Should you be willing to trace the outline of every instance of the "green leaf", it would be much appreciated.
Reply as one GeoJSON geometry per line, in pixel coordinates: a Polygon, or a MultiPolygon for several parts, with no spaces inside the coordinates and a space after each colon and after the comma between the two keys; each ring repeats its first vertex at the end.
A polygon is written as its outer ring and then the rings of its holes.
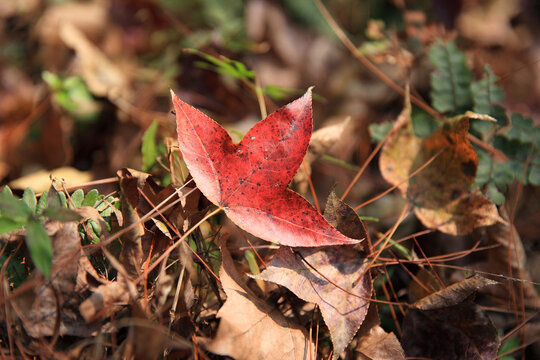
{"type": "Polygon", "coordinates": [[[256,257],[253,251],[249,250],[245,250],[244,255],[245,257],[248,262],[249,267],[252,274],[257,275],[261,272],[257,263],[256,257]]]}
{"type": "Polygon", "coordinates": [[[22,228],[24,224],[23,222],[19,222],[5,217],[0,217],[0,235],[9,233],[14,230],[22,228]]]}
{"type": "Polygon", "coordinates": [[[411,119],[414,133],[417,136],[421,138],[427,138],[437,130],[440,126],[440,122],[436,119],[425,112],[415,109],[412,113],[411,119]]]}
{"type": "Polygon", "coordinates": [[[0,216],[13,220],[17,222],[24,222],[33,215],[33,212],[29,206],[22,200],[10,195],[6,192],[2,192],[0,195],[0,216]]]}
{"type": "Polygon", "coordinates": [[[62,207],[56,207],[54,208],[48,208],[43,211],[43,215],[47,217],[61,222],[78,221],[82,218],[78,213],[70,209],[62,207]]]}
{"type": "Polygon", "coordinates": [[[472,187],[480,187],[489,182],[491,178],[492,174],[492,170],[493,164],[492,158],[484,151],[477,148],[475,149],[478,156],[478,165],[475,180],[472,187]]]}
{"type": "Polygon", "coordinates": [[[5,185],[0,192],[0,194],[6,194],[14,196],[13,195],[13,194],[10,188],[8,187],[10,186],[5,185]]]}
{"type": "Polygon", "coordinates": [[[267,85],[263,90],[263,92],[274,100],[282,100],[288,96],[292,94],[297,94],[298,90],[277,86],[271,85],[267,85]]]}
{"type": "Polygon", "coordinates": [[[62,81],[59,76],[55,74],[48,71],[43,71],[41,75],[42,75],[42,78],[51,88],[54,92],[61,90],[62,86],[62,81]]]}
{"type": "Polygon", "coordinates": [[[511,119],[512,127],[506,135],[507,138],[511,140],[517,140],[523,143],[532,143],[535,138],[535,134],[538,130],[538,127],[535,127],[531,118],[529,117],[525,118],[520,114],[512,114],[511,119]]]}
{"type": "Polygon", "coordinates": [[[185,49],[186,52],[200,56],[208,62],[195,61],[195,65],[201,68],[210,70],[223,75],[227,75],[237,79],[248,81],[252,80],[254,77],[254,72],[250,70],[242,63],[238,61],[230,59],[224,56],[220,56],[220,58],[215,57],[195,49],[185,49]]]}
{"type": "Polygon", "coordinates": [[[112,215],[114,211],[113,206],[113,204],[117,201],[114,197],[110,196],[106,197],[108,198],[102,200],[96,207],[96,211],[97,209],[99,211],[101,216],[105,218],[112,215]]]}
{"type": "Polygon", "coordinates": [[[72,202],[74,207],[77,208],[77,207],[81,207],[84,199],[84,192],[82,189],[78,189],[72,193],[71,196],[71,202],[72,202]]]}
{"type": "Polygon", "coordinates": [[[453,41],[445,43],[439,40],[429,48],[429,58],[436,70],[431,73],[431,95],[433,107],[438,111],[443,113],[450,112],[457,112],[469,109],[472,101],[470,89],[471,73],[466,64],[466,59],[464,53],[459,50],[453,41]]]}
{"type": "Polygon", "coordinates": [[[474,113],[493,115],[493,108],[494,104],[503,100],[505,96],[505,94],[502,88],[496,85],[496,83],[499,79],[493,72],[490,66],[487,64],[485,65],[484,76],[478,81],[476,81],[471,84],[471,91],[473,96],[474,106],[474,113]]]}
{"type": "Polygon", "coordinates": [[[99,196],[99,192],[95,189],[91,189],[86,195],[82,203],[82,206],[88,206],[93,207],[97,201],[99,196]]]}
{"type": "MultiPolygon", "coordinates": [[[[521,341],[520,337],[515,337],[509,339],[503,343],[499,349],[498,354],[502,354],[507,353],[516,348],[520,345],[521,341]]],[[[504,356],[498,359],[505,359],[505,358],[514,360],[514,358],[509,356],[504,356]]]]}
{"type": "Polygon", "coordinates": [[[39,222],[32,220],[26,226],[27,231],[26,236],[26,243],[30,253],[31,258],[36,267],[45,277],[49,278],[51,270],[53,254],[52,249],[52,243],[50,238],[43,227],[39,222]]]}
{"type": "Polygon", "coordinates": [[[51,185],[51,186],[48,191],[47,207],[50,208],[57,208],[62,206],[62,202],[60,197],[60,193],[57,191],[55,187],[51,185]]]}
{"type": "Polygon", "coordinates": [[[503,205],[505,201],[505,197],[503,193],[502,193],[498,190],[496,185],[492,183],[489,183],[487,187],[487,195],[492,202],[497,205],[503,205]]]}
{"type": "Polygon", "coordinates": [[[60,202],[60,206],[66,208],[67,208],[67,200],[66,196],[64,192],[58,192],[57,195],[60,202]]]}
{"type": "Polygon", "coordinates": [[[22,198],[22,199],[29,207],[32,211],[34,213],[35,213],[37,204],[37,200],[34,192],[32,188],[26,188],[24,192],[22,198]]]}
{"type": "Polygon", "coordinates": [[[373,123],[369,125],[369,131],[372,142],[379,143],[386,135],[390,130],[392,128],[393,124],[392,122],[382,122],[384,123],[376,124],[378,123],[373,123]]]}
{"type": "Polygon", "coordinates": [[[531,165],[531,168],[528,180],[529,180],[529,183],[536,186],[540,185],[540,166],[535,165],[531,165]]]}
{"type": "Polygon", "coordinates": [[[152,123],[145,132],[143,136],[141,149],[143,161],[143,171],[147,172],[153,167],[156,162],[158,155],[157,147],[156,142],[156,136],[159,124],[158,121],[153,121],[152,123]]]}
{"type": "Polygon", "coordinates": [[[49,190],[45,190],[47,191],[44,191],[38,201],[35,213],[37,214],[41,214],[46,207],[47,209],[48,203],[48,198],[49,190]]]}
{"type": "Polygon", "coordinates": [[[6,266],[6,263],[9,257],[4,254],[0,256],[0,268],[4,268],[10,283],[16,288],[26,280],[26,274],[23,256],[21,255],[23,251],[17,251],[17,253],[13,254],[14,249],[9,250],[9,244],[7,252],[14,255],[10,260],[6,266]]]}

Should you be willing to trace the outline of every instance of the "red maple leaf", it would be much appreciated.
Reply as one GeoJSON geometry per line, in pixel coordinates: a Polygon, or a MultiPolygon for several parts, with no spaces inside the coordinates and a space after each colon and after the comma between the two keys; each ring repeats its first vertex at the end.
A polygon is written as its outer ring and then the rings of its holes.
{"type": "Polygon", "coordinates": [[[315,246],[349,244],[360,241],[345,236],[332,227],[313,207],[307,200],[286,187],[302,162],[308,147],[312,129],[311,89],[304,96],[281,108],[251,128],[239,144],[234,144],[227,132],[217,123],[193,107],[179,100],[173,92],[172,95],[176,116],[179,146],[186,164],[199,189],[214,204],[222,208],[230,219],[243,229],[264,240],[290,246],[315,246]]]}

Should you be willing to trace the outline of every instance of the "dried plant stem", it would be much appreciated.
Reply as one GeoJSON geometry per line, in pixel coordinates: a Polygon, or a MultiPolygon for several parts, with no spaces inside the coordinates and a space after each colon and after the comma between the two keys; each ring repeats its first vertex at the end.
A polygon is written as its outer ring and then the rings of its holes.
{"type": "MultiPolygon", "coordinates": [[[[185,240],[188,236],[207,220],[218,213],[224,209],[219,207],[213,211],[209,213],[187,231],[172,245],[151,265],[150,265],[142,275],[144,276],[158,266],[159,263],[169,256],[172,251],[179,246],[181,242],[185,240]]],[[[219,281],[219,278],[205,262],[203,263],[215,278],[219,281]]],[[[138,280],[142,280],[141,275],[138,280]]]]}

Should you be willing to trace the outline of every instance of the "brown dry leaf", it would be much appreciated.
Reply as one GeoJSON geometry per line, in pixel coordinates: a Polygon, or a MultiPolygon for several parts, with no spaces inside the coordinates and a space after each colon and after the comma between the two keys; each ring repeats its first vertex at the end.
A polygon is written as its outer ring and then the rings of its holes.
{"type": "MultiPolygon", "coordinates": [[[[334,246],[315,248],[298,248],[294,250],[287,247],[281,247],[276,253],[272,261],[262,273],[251,277],[273,282],[286,287],[301,299],[318,305],[324,320],[329,329],[334,347],[334,358],[344,351],[364,320],[368,308],[372,290],[371,276],[368,272],[361,281],[353,285],[357,278],[367,270],[368,262],[359,251],[350,246],[334,246]]],[[[347,236],[360,239],[365,237],[365,231],[363,225],[355,212],[349,207],[338,199],[336,195],[332,192],[329,198],[325,213],[326,220],[347,236]]]]}
{"type": "Polygon", "coordinates": [[[50,188],[51,183],[51,177],[62,179],[64,186],[68,187],[85,183],[92,180],[92,174],[88,171],[81,171],[72,167],[66,167],[62,167],[51,170],[40,170],[14,180],[9,183],[10,188],[15,189],[25,189],[29,187],[33,189],[37,194],[50,188]]]}
{"type": "Polygon", "coordinates": [[[329,195],[325,209],[324,215],[323,215],[326,220],[339,231],[343,234],[354,239],[365,239],[367,236],[367,229],[365,225],[352,208],[338,198],[333,190],[329,195]]]}
{"type": "Polygon", "coordinates": [[[497,282],[478,275],[475,275],[469,278],[453,284],[445,288],[427,296],[414,303],[411,307],[423,310],[437,309],[440,308],[460,304],[474,292],[486,286],[495,285],[499,283],[497,282]]]}
{"type": "Polygon", "coordinates": [[[80,304],[79,309],[80,313],[87,323],[95,322],[99,318],[103,319],[108,317],[123,307],[128,303],[130,296],[125,284],[123,281],[118,280],[98,287],[93,291],[92,295],[80,304]]]}
{"type": "Polygon", "coordinates": [[[116,103],[116,100],[121,99],[129,101],[132,97],[129,80],[122,70],[105,56],[102,51],[89,41],[85,34],[72,24],[67,22],[60,27],[60,36],[67,46],[75,50],[81,62],[81,74],[87,84],[90,91],[97,96],[108,97],[111,101],[116,103]]]}
{"type": "Polygon", "coordinates": [[[358,351],[357,360],[391,360],[406,359],[402,348],[395,334],[391,332],[389,333],[385,332],[380,326],[374,326],[365,337],[360,337],[356,351],[358,351]]]}
{"type": "Polygon", "coordinates": [[[307,248],[299,248],[294,251],[287,247],[281,247],[276,253],[272,261],[262,273],[251,277],[273,282],[286,287],[301,299],[318,305],[324,320],[330,331],[336,357],[345,349],[364,320],[367,310],[371,293],[371,280],[369,274],[353,288],[352,283],[367,269],[368,263],[360,253],[348,246],[333,246],[315,249],[307,248]],[[348,293],[341,289],[345,289],[348,293]]]}
{"type": "Polygon", "coordinates": [[[61,335],[87,336],[96,330],[85,323],[78,311],[78,307],[81,300],[80,292],[89,286],[87,279],[88,272],[92,277],[99,278],[83,251],[81,247],[80,238],[77,227],[77,223],[73,222],[62,223],[54,221],[46,224],[47,233],[51,236],[53,247],[53,265],[51,271],[51,283],[36,288],[34,293],[26,297],[19,298],[13,307],[23,321],[24,326],[29,335],[33,337],[52,336],[57,325],[57,308],[60,309],[58,332],[61,335]]]}
{"type": "Polygon", "coordinates": [[[355,360],[405,360],[404,352],[399,341],[394,333],[387,333],[381,327],[378,313],[378,309],[375,303],[371,303],[365,320],[358,332],[357,337],[357,344],[355,350],[356,355],[355,360]]]}
{"type": "Polygon", "coordinates": [[[403,322],[403,329],[402,344],[408,357],[428,358],[442,360],[459,359],[470,360],[495,359],[499,345],[499,340],[497,331],[488,317],[477,304],[463,303],[456,305],[428,310],[409,309],[403,322]]]}
{"type": "Polygon", "coordinates": [[[123,237],[124,241],[120,255],[120,259],[130,277],[137,278],[140,274],[141,267],[144,260],[141,239],[145,232],[144,227],[136,210],[136,206],[139,204],[138,182],[145,180],[145,177],[134,177],[129,169],[122,169],[117,172],[121,192],[120,199],[122,207],[122,214],[126,227],[134,225],[132,229],[126,232],[123,237]]]}
{"type": "Polygon", "coordinates": [[[210,340],[204,339],[200,341],[206,349],[216,354],[230,356],[237,360],[247,360],[256,359],[275,360],[286,359],[305,360],[310,359],[309,352],[309,339],[305,330],[285,317],[275,308],[271,307],[251,293],[242,283],[227,249],[223,244],[221,248],[222,254],[222,266],[220,272],[220,279],[224,290],[227,295],[227,300],[216,316],[221,319],[215,339],[210,340]]]}
{"type": "Polygon", "coordinates": [[[477,227],[491,225],[500,219],[496,206],[487,199],[478,189],[469,190],[475,178],[478,161],[477,155],[467,137],[469,123],[468,116],[460,116],[446,120],[441,128],[424,140],[415,136],[412,129],[410,100],[407,95],[404,109],[398,118],[382,150],[379,165],[383,177],[392,184],[397,185],[402,193],[414,206],[415,212],[420,221],[428,228],[434,228],[452,235],[461,235],[469,233],[477,227]],[[437,156],[431,164],[407,181],[407,177],[437,154],[437,156]]]}
{"type": "Polygon", "coordinates": [[[172,226],[182,233],[199,221],[205,214],[208,202],[195,187],[194,182],[177,190],[171,185],[164,188],[156,183],[150,174],[132,169],[125,168],[118,171],[123,198],[127,203],[122,210],[129,213],[124,215],[130,223],[138,222],[140,218],[152,211],[161,203],[160,215],[156,213],[156,218],[139,225],[136,229],[129,233],[131,238],[136,241],[124,248],[122,258],[127,269],[131,272],[141,268],[142,259],[147,259],[149,255],[156,257],[171,244],[171,238],[166,233],[173,234],[173,230],[166,225],[163,218],[167,219],[172,226]],[[180,202],[166,210],[162,210],[176,200],[180,197],[180,202]],[[139,253],[139,242],[143,253],[139,253]],[[135,240],[141,235],[141,239],[135,240]],[[132,251],[136,252],[130,255],[132,251]]]}
{"type": "Polygon", "coordinates": [[[313,162],[323,155],[327,153],[330,148],[340,140],[345,132],[352,131],[354,126],[350,116],[341,121],[324,127],[313,132],[306,155],[304,158],[303,163],[294,177],[293,180],[297,185],[298,191],[301,194],[306,194],[308,190],[308,180],[311,175],[311,166],[313,162]]]}
{"type": "Polygon", "coordinates": [[[93,1],[89,2],[77,3],[72,2],[49,6],[47,7],[36,26],[36,32],[41,42],[52,45],[61,45],[62,43],[60,32],[63,25],[68,23],[75,26],[90,39],[96,39],[102,35],[107,26],[108,16],[107,17],[108,10],[105,2],[101,1],[93,1]]]}
{"type": "Polygon", "coordinates": [[[437,291],[443,289],[437,278],[432,271],[428,270],[423,266],[415,275],[418,281],[412,281],[409,283],[408,290],[409,299],[411,302],[415,302],[437,291]],[[419,285],[422,284],[423,286],[419,285]]]}
{"type": "Polygon", "coordinates": [[[407,312],[403,324],[403,331],[402,344],[408,357],[424,357],[444,360],[457,359],[477,360],[495,358],[499,345],[499,340],[497,331],[488,317],[477,305],[465,302],[475,291],[483,287],[498,284],[495,281],[476,275],[432,294],[414,303],[407,312]]]}
{"type": "Polygon", "coordinates": [[[503,0],[491,0],[489,1],[474,1],[466,2],[464,8],[457,20],[456,26],[462,36],[475,41],[484,46],[501,46],[505,48],[520,50],[528,47],[531,42],[531,35],[527,30],[525,26],[516,26],[512,24],[513,20],[520,14],[520,6],[519,2],[503,0]]]}

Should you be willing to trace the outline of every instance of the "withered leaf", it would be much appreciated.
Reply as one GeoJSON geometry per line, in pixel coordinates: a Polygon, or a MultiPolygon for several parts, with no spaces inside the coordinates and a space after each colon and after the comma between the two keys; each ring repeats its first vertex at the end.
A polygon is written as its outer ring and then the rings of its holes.
{"type": "Polygon", "coordinates": [[[414,206],[416,215],[425,226],[453,235],[467,234],[477,227],[491,225],[500,220],[496,207],[477,189],[470,191],[471,186],[475,179],[478,162],[478,157],[467,137],[469,124],[468,115],[447,119],[441,128],[424,140],[415,136],[412,129],[410,100],[407,95],[404,108],[399,116],[382,150],[379,165],[383,177],[393,185],[398,185],[401,192],[414,206]],[[407,181],[408,176],[430,160],[434,156],[436,156],[432,163],[407,181]]]}
{"type": "Polygon", "coordinates": [[[60,28],[60,36],[67,46],[75,50],[80,58],[81,64],[81,75],[84,79],[90,91],[97,96],[106,96],[113,102],[119,98],[131,101],[133,94],[130,88],[129,80],[121,68],[106,57],[104,53],[89,40],[86,35],[70,22],[65,22],[60,28]]]}
{"type": "MultiPolygon", "coordinates": [[[[347,346],[363,322],[367,312],[372,289],[371,278],[369,272],[358,283],[354,283],[360,275],[366,272],[368,263],[360,252],[349,246],[333,246],[314,249],[304,248],[293,250],[287,247],[281,247],[276,253],[272,261],[262,273],[251,277],[276,283],[286,287],[302,299],[318,305],[324,320],[329,329],[334,347],[334,353],[337,357],[347,346]]],[[[348,229],[346,235],[350,237],[366,236],[359,218],[352,209],[338,200],[334,193],[330,195],[325,215],[327,221],[341,231],[348,229]]]]}
{"type": "Polygon", "coordinates": [[[311,166],[313,162],[323,155],[327,153],[332,146],[341,139],[343,134],[346,130],[350,132],[354,125],[350,117],[348,117],[337,123],[332,124],[319,129],[312,134],[307,152],[302,165],[292,180],[296,183],[299,194],[305,194],[308,190],[308,179],[311,175],[311,166]]]}
{"type": "Polygon", "coordinates": [[[485,286],[496,284],[496,282],[476,275],[438,291],[418,301],[407,312],[403,324],[403,331],[402,344],[407,356],[441,359],[465,359],[469,360],[492,359],[496,357],[499,344],[499,339],[497,331],[486,314],[476,304],[464,302],[473,292],[485,286]]]}
{"type": "Polygon", "coordinates": [[[253,294],[243,285],[235,268],[232,259],[225,246],[221,246],[222,254],[222,266],[220,272],[220,279],[228,299],[219,311],[217,316],[221,319],[216,336],[213,340],[200,339],[202,344],[210,351],[217,354],[230,356],[237,360],[263,359],[268,360],[288,359],[303,360],[310,359],[309,352],[309,339],[305,330],[285,317],[276,309],[268,305],[253,294]]]}
{"type": "Polygon", "coordinates": [[[462,302],[477,290],[486,286],[499,284],[497,282],[475,274],[474,276],[453,284],[445,288],[427,296],[414,303],[412,307],[423,310],[427,310],[440,308],[448,306],[456,305],[462,302]]]}
{"type": "Polygon", "coordinates": [[[499,342],[497,331],[485,313],[477,305],[469,303],[464,303],[430,310],[409,309],[403,322],[403,331],[402,344],[408,357],[420,357],[444,360],[456,359],[473,360],[486,360],[496,358],[499,342]]]}
{"type": "Polygon", "coordinates": [[[79,314],[78,307],[81,300],[80,292],[88,286],[86,282],[86,272],[90,271],[92,275],[97,275],[82,250],[76,222],[68,222],[62,223],[55,221],[46,223],[46,229],[52,240],[53,248],[53,263],[51,271],[51,283],[36,287],[34,293],[29,293],[23,297],[18,298],[17,302],[12,305],[19,315],[28,334],[33,337],[52,336],[55,332],[55,327],[58,326],[58,331],[60,335],[88,336],[95,329],[87,325],[79,314]],[[60,315],[57,314],[57,309],[60,309],[60,315]]]}
{"type": "Polygon", "coordinates": [[[364,322],[358,332],[357,337],[357,344],[355,350],[356,355],[355,360],[405,360],[405,355],[400,343],[395,334],[391,332],[387,333],[380,325],[377,303],[371,303],[364,322]]]}

